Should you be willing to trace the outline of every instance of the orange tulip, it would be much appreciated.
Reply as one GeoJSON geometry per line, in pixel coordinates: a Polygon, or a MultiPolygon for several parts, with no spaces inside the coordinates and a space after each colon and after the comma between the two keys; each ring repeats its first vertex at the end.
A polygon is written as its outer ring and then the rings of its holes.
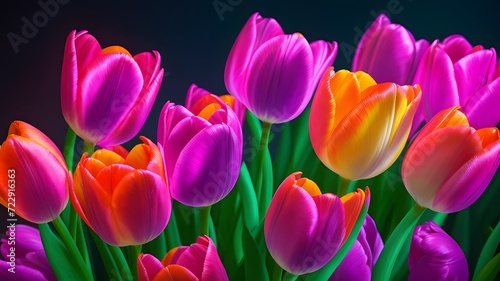
{"type": "Polygon", "coordinates": [[[164,229],[170,217],[171,209],[171,201],[165,177],[163,162],[159,148],[147,138],[142,137],[143,144],[136,145],[125,158],[110,150],[102,149],[98,150],[90,157],[85,153],[77,166],[74,175],[74,187],[70,191],[70,199],[77,212],[87,224],[91,228],[108,244],[120,246],[137,245],[147,243],[159,235],[164,229]]]}
{"type": "Polygon", "coordinates": [[[419,86],[400,86],[393,83],[387,83],[377,84],[367,73],[359,71],[354,73],[344,70],[335,73],[331,67],[325,73],[321,80],[312,103],[309,125],[311,142],[315,152],[322,162],[330,169],[344,178],[351,180],[365,179],[379,175],[395,162],[403,149],[408,137],[414,115],[421,98],[421,91],[419,86]]]}

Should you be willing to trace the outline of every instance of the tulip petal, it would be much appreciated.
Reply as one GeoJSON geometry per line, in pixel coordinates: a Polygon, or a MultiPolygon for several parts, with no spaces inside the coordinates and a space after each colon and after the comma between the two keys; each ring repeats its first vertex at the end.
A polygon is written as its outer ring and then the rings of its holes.
{"type": "Polygon", "coordinates": [[[161,270],[154,278],[153,281],[199,281],[199,279],[191,272],[186,268],[184,266],[176,265],[169,265],[161,270]]]}
{"type": "Polygon", "coordinates": [[[46,149],[53,155],[54,155],[62,166],[67,167],[63,156],[58,148],[51,139],[42,132],[33,126],[25,122],[21,121],[15,121],[11,123],[9,128],[8,135],[15,134],[24,137],[33,141],[44,147],[46,149]]]}
{"type": "Polygon", "coordinates": [[[162,82],[164,70],[160,68],[161,58],[159,53],[153,50],[153,54],[146,52],[134,56],[143,76],[144,82],[142,90],[139,96],[135,101],[127,114],[125,114],[125,118],[112,133],[98,143],[101,146],[108,146],[126,142],[135,136],[139,132],[150,112],[156,98],[162,82]]]}
{"type": "MultiPolygon", "coordinates": [[[[188,109],[193,112],[192,108],[197,102],[205,96],[210,95],[211,95],[211,93],[205,89],[197,86],[196,84],[191,84],[187,91],[185,107],[188,109]]],[[[197,115],[196,112],[195,115],[197,115]]]]}
{"type": "MultiPolygon", "coordinates": [[[[238,175],[241,163],[241,154],[242,146],[237,137],[227,125],[223,124],[217,124],[205,128],[198,132],[193,136],[187,136],[188,132],[182,134],[189,138],[189,142],[178,151],[181,151],[175,163],[166,160],[167,164],[168,178],[171,186],[172,197],[177,200],[186,205],[193,206],[207,206],[216,203],[226,196],[234,186],[238,175]]],[[[173,143],[180,138],[174,138],[172,134],[168,144],[173,143]]]]}
{"type": "Polygon", "coordinates": [[[500,141],[497,134],[497,141],[486,148],[484,152],[475,156],[458,169],[452,176],[448,178],[436,195],[433,204],[433,210],[449,213],[459,211],[466,208],[476,201],[482,194],[489,184],[500,164],[500,141]]]}
{"type": "MultiPolygon", "coordinates": [[[[433,201],[439,190],[453,175],[461,167],[482,150],[481,141],[473,128],[462,126],[455,126],[444,128],[431,132],[419,141],[414,143],[408,150],[403,161],[402,168],[402,179],[408,191],[418,204],[425,207],[433,209],[435,205],[433,201]],[[425,189],[419,188],[423,186],[425,189]]],[[[442,192],[449,192],[446,189],[442,192]]]]}
{"type": "Polygon", "coordinates": [[[88,65],[92,60],[101,54],[101,47],[96,39],[85,31],[80,31],[78,34],[74,29],[68,37],[66,41],[61,76],[61,100],[62,110],[64,117],[69,124],[73,124],[77,122],[74,118],[74,113],[77,108],[76,103],[79,79],[79,75],[88,65]]]}
{"type": "Polygon", "coordinates": [[[500,104],[500,78],[497,78],[487,85],[475,92],[464,105],[463,110],[468,119],[471,126],[475,128],[495,127],[500,121],[500,110],[498,110],[498,104],[500,104]]]}
{"type": "Polygon", "coordinates": [[[125,164],[129,165],[135,169],[139,169],[148,170],[159,175],[163,178],[165,178],[163,161],[160,150],[155,144],[145,137],[141,137],[141,139],[144,143],[136,146],[132,149],[125,160],[125,164]]]}
{"type": "Polygon", "coordinates": [[[306,39],[298,34],[276,36],[267,41],[257,49],[250,62],[247,70],[248,76],[246,81],[248,97],[247,108],[261,120],[270,123],[282,123],[291,120],[297,116],[302,112],[309,101],[313,93],[313,57],[311,49],[306,39]]]}
{"type": "Polygon", "coordinates": [[[330,43],[322,40],[318,40],[310,44],[313,56],[314,67],[313,80],[314,88],[321,78],[325,70],[332,65],[336,57],[338,48],[337,47],[337,43],[335,42],[330,43]]]}
{"type": "Polygon", "coordinates": [[[448,55],[453,63],[457,62],[459,60],[465,56],[471,51],[472,47],[472,45],[461,35],[455,34],[447,37],[443,40],[441,44],[443,45],[445,51],[448,55]]]}
{"type": "Polygon", "coordinates": [[[66,206],[68,198],[68,188],[71,184],[72,180],[69,172],[66,167],[61,165],[57,157],[45,148],[34,141],[17,135],[10,135],[0,148],[0,186],[0,195],[6,204],[8,196],[9,188],[8,184],[11,179],[8,175],[7,171],[12,169],[15,170],[15,209],[16,213],[25,219],[38,224],[51,221],[59,215],[66,206]]]}
{"type": "Polygon", "coordinates": [[[345,212],[345,234],[344,238],[342,242],[345,242],[349,236],[357,221],[362,209],[365,205],[365,192],[359,188],[354,192],[352,192],[340,198],[344,206],[345,212]]]}
{"type": "Polygon", "coordinates": [[[467,103],[471,96],[481,88],[491,81],[496,71],[496,53],[493,48],[492,50],[483,50],[475,52],[464,57],[455,63],[454,65],[456,81],[461,105],[467,103]]]}
{"type": "Polygon", "coordinates": [[[414,37],[409,31],[399,24],[391,24],[389,19],[385,15],[380,14],[370,27],[364,34],[359,43],[353,62],[352,70],[357,71],[361,70],[370,74],[378,83],[389,82],[393,82],[397,84],[406,84],[409,77],[410,72],[412,72],[416,50],[414,37]]]}
{"type": "Polygon", "coordinates": [[[189,110],[182,106],[177,106],[170,102],[166,102],[161,111],[160,116],[157,133],[158,143],[160,143],[164,149],[165,154],[171,154],[168,151],[168,147],[165,147],[173,129],[184,119],[194,116],[189,110]]]}
{"type": "Polygon", "coordinates": [[[454,72],[454,68],[451,60],[439,42],[435,41],[423,56],[412,83],[421,85],[422,91],[422,104],[418,110],[425,118],[428,121],[441,110],[460,104],[459,95],[454,72]]]}
{"type": "Polygon", "coordinates": [[[276,36],[285,34],[284,33],[277,21],[271,18],[262,18],[258,13],[254,13],[247,21],[237,38],[229,54],[226,64],[224,74],[224,81],[229,93],[245,104],[248,104],[247,96],[244,88],[244,82],[248,65],[255,51],[265,42],[276,36]]]}
{"type": "Polygon", "coordinates": [[[118,240],[120,246],[143,244],[156,238],[165,228],[170,217],[171,209],[171,203],[166,184],[158,174],[143,170],[135,170],[124,177],[117,186],[114,191],[111,204],[113,216],[117,225],[116,233],[118,240]],[[138,208],[131,208],[135,204],[138,208]]]}
{"type": "Polygon", "coordinates": [[[141,281],[148,281],[153,280],[153,279],[164,267],[161,262],[152,255],[148,254],[143,254],[141,253],[138,258],[137,262],[137,266],[138,278],[141,281]]]}
{"type": "Polygon", "coordinates": [[[327,281],[343,281],[347,280],[366,281],[371,281],[371,268],[368,264],[367,257],[366,253],[358,240],[357,239],[352,246],[349,252],[339,265],[332,275],[327,281]]]}
{"type": "MultiPolygon", "coordinates": [[[[113,165],[114,164],[123,164],[125,163],[125,159],[120,155],[112,151],[104,149],[97,149],[92,155],[90,159],[89,157],[89,161],[97,161],[101,163],[105,166],[113,165]]],[[[95,177],[97,175],[93,173],[92,173],[95,177]]],[[[92,168],[90,167],[85,167],[90,169],[92,168]]]]}
{"type": "MultiPolygon", "coordinates": [[[[136,62],[124,53],[99,56],[81,74],[81,81],[79,81],[77,107],[76,112],[77,120],[82,123],[72,126],[78,135],[87,136],[91,142],[97,143],[105,136],[109,135],[122,120],[131,109],[134,104],[129,101],[133,100],[137,100],[142,89],[144,83],[141,72],[136,62]],[[90,108],[92,113],[88,111],[90,108]]],[[[107,143],[102,146],[110,145],[114,145],[111,143],[107,143]]]]}
{"type": "Polygon", "coordinates": [[[40,281],[51,281],[56,279],[49,279],[42,274],[39,270],[26,266],[20,265],[15,265],[15,274],[8,271],[11,266],[7,261],[0,261],[0,279],[3,280],[27,281],[31,281],[35,280],[40,281]],[[16,275],[14,280],[12,275],[16,275]]]}
{"type": "Polygon", "coordinates": [[[366,89],[368,97],[360,102],[339,124],[333,134],[327,147],[329,160],[336,172],[349,179],[357,179],[368,178],[378,175],[390,166],[397,159],[403,148],[409,133],[411,116],[407,121],[405,117],[408,113],[408,107],[415,98],[415,92],[412,88],[404,87],[399,87],[391,83],[383,83],[366,89]],[[404,124],[400,123],[405,120],[404,124]]]}

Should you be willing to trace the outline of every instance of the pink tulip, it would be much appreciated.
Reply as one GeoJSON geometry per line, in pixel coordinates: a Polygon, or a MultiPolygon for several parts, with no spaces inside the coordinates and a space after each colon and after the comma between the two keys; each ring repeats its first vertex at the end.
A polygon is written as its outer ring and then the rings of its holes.
{"type": "Polygon", "coordinates": [[[418,204],[438,212],[450,213],[465,209],[477,200],[485,190],[500,164],[500,132],[496,127],[476,129],[470,126],[466,116],[455,107],[451,107],[440,112],[429,121],[417,135],[405,154],[402,165],[402,179],[408,191],[418,204]]]}
{"type": "Polygon", "coordinates": [[[231,50],[226,63],[224,78],[226,86],[230,94],[234,96],[241,102],[255,115],[261,120],[270,123],[282,123],[292,120],[303,111],[310,100],[322,74],[333,62],[337,53],[337,46],[336,42],[317,41],[310,43],[299,33],[285,34],[276,20],[272,18],[263,18],[256,12],[249,19],[238,36],[231,50]]]}
{"type": "Polygon", "coordinates": [[[196,243],[189,246],[180,246],[169,251],[165,256],[161,262],[151,255],[147,254],[140,254],[137,264],[138,268],[139,281],[167,280],[168,281],[222,281],[229,280],[223,265],[217,253],[217,250],[211,239],[207,236],[199,236],[196,243]]]}
{"type": "Polygon", "coordinates": [[[14,121],[10,126],[7,138],[0,147],[0,203],[28,221],[39,224],[51,221],[60,215],[68,203],[68,189],[72,184],[72,177],[66,166],[63,156],[55,144],[44,134],[33,126],[21,121],[14,121]]]}
{"type": "Polygon", "coordinates": [[[1,239],[1,243],[0,250],[1,254],[0,261],[0,280],[29,281],[56,281],[56,277],[50,265],[44,250],[38,229],[31,226],[21,224],[17,224],[14,228],[8,228],[6,233],[7,237],[1,239]]]}
{"type": "Polygon", "coordinates": [[[413,132],[417,130],[419,125],[424,121],[428,121],[437,113],[452,106],[461,106],[471,125],[476,128],[496,126],[500,119],[500,112],[497,107],[500,102],[500,80],[496,73],[497,56],[494,48],[484,49],[481,45],[472,47],[466,39],[459,35],[453,35],[446,38],[441,42],[435,41],[422,57],[416,73],[413,82],[422,85],[422,101],[415,117],[413,132]]]}
{"type": "MultiPolygon", "coordinates": [[[[216,96],[209,94],[200,99],[188,108],[168,102],[164,106],[160,114],[158,129],[158,141],[164,148],[163,154],[172,197],[183,204],[196,207],[207,206],[214,204],[222,199],[231,191],[235,184],[240,171],[243,145],[243,139],[241,125],[236,115],[228,105],[216,96]]],[[[195,89],[191,86],[190,91],[203,91],[200,89],[195,89]]]]}
{"type": "Polygon", "coordinates": [[[359,189],[340,198],[330,193],[322,194],[319,188],[313,181],[306,178],[301,178],[301,172],[290,174],[281,184],[273,197],[265,217],[264,228],[265,240],[270,253],[279,266],[287,271],[296,275],[306,274],[318,270],[331,260],[350,234],[363,206],[369,202],[369,188],[366,193],[359,189]]]}
{"type": "Polygon", "coordinates": [[[61,100],[63,116],[72,129],[85,141],[105,147],[127,142],[137,134],[143,125],[153,105],[163,78],[163,71],[160,67],[161,61],[160,55],[157,51],[139,53],[133,57],[124,47],[113,46],[102,49],[97,40],[85,31],[72,31],[66,41],[61,80],[61,100]]]}
{"type": "Polygon", "coordinates": [[[408,263],[410,271],[408,281],[420,281],[424,280],[443,281],[453,280],[458,281],[467,281],[469,277],[468,266],[464,253],[456,241],[451,237],[438,225],[432,221],[428,221],[422,225],[417,226],[413,234],[408,259],[408,263]]]}
{"type": "Polygon", "coordinates": [[[424,53],[429,46],[429,42],[423,39],[416,41],[413,35],[407,29],[400,25],[391,23],[389,18],[381,13],[366,31],[358,44],[352,65],[352,71],[364,71],[374,78],[377,83],[390,82],[401,85],[410,84],[412,81],[417,67],[424,53]]]}

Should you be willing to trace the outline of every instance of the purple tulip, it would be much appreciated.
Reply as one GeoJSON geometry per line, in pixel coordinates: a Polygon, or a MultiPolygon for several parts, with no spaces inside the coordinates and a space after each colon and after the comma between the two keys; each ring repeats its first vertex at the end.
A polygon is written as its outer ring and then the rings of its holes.
{"type": "Polygon", "coordinates": [[[44,251],[39,231],[36,228],[26,225],[19,224],[14,227],[8,229],[6,233],[7,237],[1,239],[1,244],[0,249],[1,253],[0,264],[0,280],[27,281],[57,280],[55,276],[44,251]]]}
{"type": "Polygon", "coordinates": [[[368,73],[374,78],[377,83],[392,82],[401,85],[411,84],[415,71],[422,56],[429,46],[429,42],[423,39],[416,41],[413,35],[401,25],[391,23],[390,19],[384,14],[380,14],[372,24],[366,31],[358,44],[352,65],[352,71],[363,71],[368,73]]]}
{"type": "Polygon", "coordinates": [[[495,48],[485,49],[481,46],[472,47],[470,43],[463,37],[459,35],[453,35],[446,38],[441,42],[434,41],[421,60],[414,78],[413,82],[422,85],[422,101],[414,120],[413,133],[423,121],[427,122],[440,111],[453,106],[461,106],[472,127],[479,128],[496,126],[500,119],[500,112],[497,107],[500,102],[500,80],[498,76],[496,66],[497,60],[495,48]]]}
{"type": "Polygon", "coordinates": [[[86,141],[97,144],[102,147],[111,146],[127,142],[137,134],[143,125],[153,105],[163,78],[163,70],[160,66],[161,58],[158,52],[144,52],[133,56],[123,47],[113,46],[102,49],[98,41],[86,31],[72,31],[67,38],[62,69],[61,86],[61,100],[63,116],[71,128],[82,138],[86,141]]]}
{"type": "Polygon", "coordinates": [[[224,102],[216,96],[209,94],[188,108],[168,102],[164,106],[160,114],[158,130],[158,141],[163,148],[163,154],[167,176],[173,198],[185,205],[198,207],[212,205],[224,198],[234,187],[241,167],[243,140],[241,125],[234,111],[224,102]]]}
{"type": "Polygon", "coordinates": [[[467,261],[462,250],[455,240],[451,237],[433,221],[428,221],[422,225],[417,226],[413,234],[408,260],[410,272],[408,280],[412,281],[431,280],[435,281],[456,280],[454,281],[468,280],[469,275],[467,261]]]}
{"type": "Polygon", "coordinates": [[[367,215],[357,239],[349,252],[328,280],[331,281],[342,281],[346,280],[367,281],[371,280],[371,274],[372,268],[376,262],[383,248],[383,242],[377,228],[374,220],[368,215],[367,215]]]}
{"type": "Polygon", "coordinates": [[[227,59],[224,76],[226,86],[230,94],[235,96],[241,102],[255,115],[261,120],[270,123],[282,123],[292,120],[301,113],[309,102],[320,78],[328,66],[332,65],[337,53],[337,42],[317,41],[310,43],[299,33],[285,34],[276,20],[272,18],[263,18],[256,12],[249,19],[241,31],[234,44],[227,59]]]}

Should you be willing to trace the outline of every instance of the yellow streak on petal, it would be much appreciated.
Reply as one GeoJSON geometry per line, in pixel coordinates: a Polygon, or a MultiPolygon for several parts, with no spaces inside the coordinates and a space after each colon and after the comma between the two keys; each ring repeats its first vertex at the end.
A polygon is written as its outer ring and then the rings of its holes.
{"type": "MultiPolygon", "coordinates": [[[[355,192],[348,193],[340,198],[344,206],[345,212],[345,227],[346,231],[345,236],[343,242],[348,238],[357,220],[362,209],[365,204],[365,199],[366,197],[365,192],[361,189],[357,188],[355,192]]],[[[367,187],[367,193],[369,193],[369,189],[367,187]]]]}
{"type": "Polygon", "coordinates": [[[200,117],[206,119],[204,120],[209,120],[213,113],[218,110],[222,108],[221,107],[219,104],[215,103],[212,103],[204,107],[198,115],[200,117]]]}
{"type": "Polygon", "coordinates": [[[329,82],[329,89],[335,101],[335,117],[333,129],[335,129],[342,120],[360,101],[360,90],[359,83],[355,74],[346,70],[341,70],[336,72],[329,82]]]}
{"type": "Polygon", "coordinates": [[[178,249],[178,247],[176,247],[167,252],[167,253],[164,257],[161,262],[165,267],[171,264],[173,258],[178,249]]]}
{"type": "Polygon", "coordinates": [[[491,144],[497,142],[500,138],[500,134],[499,129],[495,127],[490,127],[492,128],[483,128],[476,131],[480,138],[482,143],[482,147],[483,149],[490,145],[491,144]]]}
{"type": "Polygon", "coordinates": [[[234,100],[235,100],[234,96],[232,96],[228,94],[226,95],[221,95],[219,98],[230,107],[234,110],[234,100]]]}
{"type": "Polygon", "coordinates": [[[120,164],[125,163],[125,159],[123,157],[116,153],[110,150],[104,149],[100,149],[98,150],[97,150],[93,153],[91,158],[93,158],[100,161],[101,162],[106,166],[108,166],[114,164],[120,164]]]}
{"type": "Polygon", "coordinates": [[[322,194],[321,191],[315,182],[307,178],[300,178],[300,179],[296,181],[296,184],[301,187],[312,196],[320,195],[322,194]]]}

